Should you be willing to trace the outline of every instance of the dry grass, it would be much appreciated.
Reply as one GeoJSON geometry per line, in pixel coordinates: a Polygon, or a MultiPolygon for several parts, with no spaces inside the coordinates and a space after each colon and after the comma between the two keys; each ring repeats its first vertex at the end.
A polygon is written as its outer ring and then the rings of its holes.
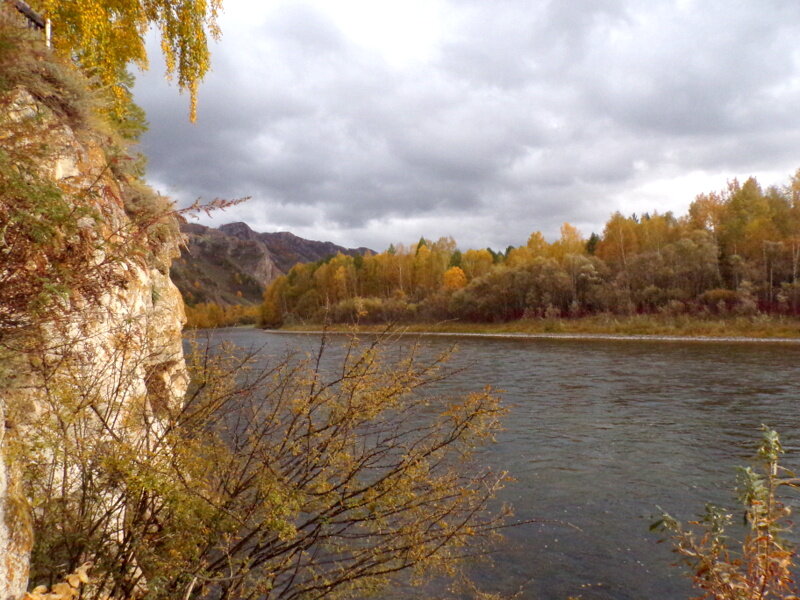
{"type": "MultiPolygon", "coordinates": [[[[633,335],[703,337],[784,338],[800,338],[800,319],[792,317],[760,315],[749,317],[703,318],[688,316],[643,315],[625,316],[607,314],[571,319],[526,319],[502,323],[473,323],[453,321],[433,323],[421,323],[403,324],[403,329],[412,332],[507,334],[577,334],[602,335],[633,335]]],[[[311,331],[320,329],[320,323],[285,326],[284,331],[311,331]]],[[[385,325],[366,325],[357,327],[361,331],[381,331],[385,329],[385,325]]],[[[352,331],[352,325],[333,325],[328,328],[334,331],[352,331]]]]}

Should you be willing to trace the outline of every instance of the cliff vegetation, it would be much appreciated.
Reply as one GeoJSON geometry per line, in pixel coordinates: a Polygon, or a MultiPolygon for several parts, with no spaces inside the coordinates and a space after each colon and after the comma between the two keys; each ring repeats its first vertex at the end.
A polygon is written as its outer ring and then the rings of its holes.
{"type": "MultiPolygon", "coordinates": [[[[383,589],[401,572],[451,574],[477,541],[492,540],[507,513],[487,510],[488,501],[506,478],[475,463],[475,450],[491,440],[503,411],[491,390],[453,397],[431,397],[420,389],[446,376],[445,357],[387,356],[380,344],[353,343],[343,362],[331,369],[322,344],[318,356],[277,359],[265,366],[258,357],[233,349],[197,348],[187,369],[182,348],[183,303],[168,273],[180,241],[175,208],[143,183],[143,161],[130,151],[139,113],[131,107],[120,120],[115,98],[91,74],[86,47],[72,46],[69,61],[50,51],[27,30],[0,26],[0,249],[0,407],[4,417],[0,477],[0,597],[37,599],[234,598],[349,598],[383,589]]],[[[86,5],[121,11],[127,3],[90,3],[86,5]]]]}

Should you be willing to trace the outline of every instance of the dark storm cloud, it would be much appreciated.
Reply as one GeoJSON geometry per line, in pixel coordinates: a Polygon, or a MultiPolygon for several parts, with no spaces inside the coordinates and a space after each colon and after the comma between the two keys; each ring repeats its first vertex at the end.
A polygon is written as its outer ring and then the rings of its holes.
{"type": "MultiPolygon", "coordinates": [[[[224,215],[220,221],[242,218],[259,228],[293,227],[301,234],[356,245],[371,244],[381,248],[406,236],[451,234],[465,246],[520,244],[534,228],[554,236],[564,220],[578,224],[588,234],[641,187],[696,171],[719,177],[713,185],[721,188],[726,178],[760,172],[788,173],[796,167],[800,128],[796,107],[800,98],[800,9],[792,2],[747,3],[587,0],[583,2],[455,1],[445,4],[442,39],[427,60],[398,65],[349,39],[326,13],[311,4],[280,2],[247,20],[234,0],[227,0],[228,10],[235,14],[214,52],[214,70],[201,88],[199,124],[187,124],[185,100],[160,81],[158,64],[137,83],[137,96],[152,126],[144,141],[152,181],[185,202],[198,198],[252,196],[252,202],[224,215]]],[[[679,200],[685,205],[702,189],[695,189],[679,200]]]]}

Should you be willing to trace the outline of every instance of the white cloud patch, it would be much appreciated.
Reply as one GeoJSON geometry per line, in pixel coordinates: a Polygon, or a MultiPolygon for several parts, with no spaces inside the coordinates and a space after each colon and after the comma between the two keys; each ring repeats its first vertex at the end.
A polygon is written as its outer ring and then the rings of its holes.
{"type": "Polygon", "coordinates": [[[463,248],[522,244],[533,229],[553,238],[564,220],[578,225],[585,234],[600,230],[610,212],[684,211],[697,193],[722,188],[728,178],[760,175],[778,183],[798,166],[796,148],[800,147],[800,5],[775,0],[758,3],[616,0],[561,2],[509,0],[411,0],[401,3],[378,0],[250,2],[227,0],[222,41],[213,48],[213,70],[200,90],[200,121],[188,124],[186,100],[163,82],[159,62],[137,82],[136,95],[152,125],[143,142],[151,181],[184,203],[204,198],[252,196],[251,202],[220,215],[215,224],[241,218],[260,230],[288,229],[307,237],[383,249],[393,242],[452,234],[463,248]]]}

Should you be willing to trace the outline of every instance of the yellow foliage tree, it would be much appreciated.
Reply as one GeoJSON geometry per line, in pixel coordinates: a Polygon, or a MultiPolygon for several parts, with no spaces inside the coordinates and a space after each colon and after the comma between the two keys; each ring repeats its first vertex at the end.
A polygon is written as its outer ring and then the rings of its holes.
{"type": "Polygon", "coordinates": [[[480,250],[469,250],[463,254],[462,263],[462,267],[465,274],[469,280],[479,277],[489,272],[495,262],[492,256],[485,248],[480,250]]]}
{"type": "Polygon", "coordinates": [[[548,253],[549,246],[543,235],[540,231],[535,231],[529,237],[526,246],[533,253],[533,257],[544,256],[548,253]]]}
{"type": "Polygon", "coordinates": [[[633,219],[624,217],[620,212],[615,212],[607,222],[604,229],[603,238],[598,246],[596,254],[605,261],[627,272],[628,260],[639,250],[638,239],[636,232],[636,223],[633,219]]]}
{"type": "Polygon", "coordinates": [[[413,263],[413,278],[415,291],[426,293],[436,289],[440,280],[442,272],[439,268],[443,267],[437,259],[436,251],[431,249],[426,245],[420,245],[415,253],[413,263]]]}
{"type": "Polygon", "coordinates": [[[560,239],[553,243],[551,247],[551,254],[559,263],[563,263],[568,255],[578,256],[586,253],[585,245],[585,241],[581,233],[573,226],[565,221],[560,230],[561,234],[560,239]]]}
{"type": "Polygon", "coordinates": [[[443,286],[445,290],[454,291],[465,287],[467,283],[467,279],[463,270],[457,266],[453,266],[443,273],[443,286]]]}
{"type": "Polygon", "coordinates": [[[535,258],[542,257],[546,257],[550,255],[550,246],[545,239],[541,232],[537,231],[530,235],[526,245],[521,247],[512,249],[507,259],[508,266],[515,267],[526,265],[532,263],[535,258]]]}
{"type": "Polygon", "coordinates": [[[288,283],[286,276],[281,276],[272,283],[267,289],[264,295],[264,303],[260,306],[259,324],[263,327],[277,327],[281,325],[283,321],[282,298],[288,283]]]}
{"type": "MultiPolygon", "coordinates": [[[[645,214],[639,226],[640,251],[649,251],[660,253],[667,244],[672,243],[680,239],[682,233],[681,228],[671,212],[662,215],[656,211],[651,215],[645,214]]],[[[697,227],[697,229],[704,229],[704,227],[697,227]]]]}
{"type": "Polygon", "coordinates": [[[53,46],[60,54],[75,59],[86,72],[97,79],[99,85],[113,89],[118,111],[123,111],[130,102],[129,79],[126,69],[132,63],[145,70],[148,65],[144,36],[152,25],[161,33],[161,48],[165,58],[168,76],[176,78],[181,91],[188,91],[190,95],[190,120],[196,119],[197,87],[211,65],[207,37],[218,38],[220,33],[216,20],[223,0],[86,0],[66,2],[62,0],[40,0],[30,3],[53,22],[53,46]]]}

